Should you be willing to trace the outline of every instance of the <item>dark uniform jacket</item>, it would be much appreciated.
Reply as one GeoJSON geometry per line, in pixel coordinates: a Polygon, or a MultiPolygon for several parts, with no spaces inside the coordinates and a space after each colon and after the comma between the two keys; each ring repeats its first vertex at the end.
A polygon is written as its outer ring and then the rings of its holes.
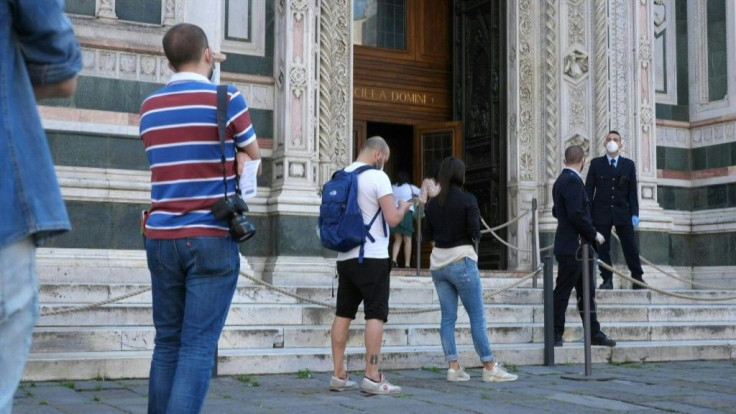
{"type": "Polygon", "coordinates": [[[570,169],[565,168],[555,182],[553,188],[553,199],[554,203],[552,212],[558,223],[554,243],[554,255],[575,255],[579,246],[581,237],[592,246],[595,246],[596,230],[591,221],[589,200],[581,177],[570,169]]]}
{"type": "Polygon", "coordinates": [[[591,160],[585,184],[588,196],[593,201],[591,213],[594,224],[609,225],[632,225],[632,216],[639,215],[638,195],[635,163],[631,160],[619,156],[616,169],[612,169],[606,155],[591,160]]]}

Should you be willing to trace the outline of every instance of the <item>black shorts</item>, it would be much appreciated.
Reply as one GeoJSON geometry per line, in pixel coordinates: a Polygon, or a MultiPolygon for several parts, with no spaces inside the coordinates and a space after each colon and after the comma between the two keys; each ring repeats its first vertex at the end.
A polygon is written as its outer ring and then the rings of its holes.
{"type": "Polygon", "coordinates": [[[336,305],[336,316],[355,319],[359,304],[364,301],[364,309],[365,319],[379,319],[387,322],[390,285],[390,259],[378,259],[364,258],[362,263],[358,263],[358,258],[337,262],[337,269],[339,280],[336,305]]]}

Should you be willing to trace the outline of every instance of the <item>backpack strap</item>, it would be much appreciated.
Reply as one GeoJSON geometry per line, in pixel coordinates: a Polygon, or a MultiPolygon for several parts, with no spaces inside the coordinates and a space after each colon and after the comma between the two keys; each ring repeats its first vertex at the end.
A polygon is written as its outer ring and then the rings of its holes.
{"type": "MultiPolygon", "coordinates": [[[[378,210],[372,219],[369,224],[365,225],[367,229],[367,237],[371,242],[375,242],[375,238],[370,234],[370,229],[380,213],[382,217],[380,205],[378,210]]],[[[361,173],[370,169],[375,169],[375,167],[371,165],[363,165],[350,172],[356,175],[362,174],[361,173]]],[[[365,240],[360,245],[358,260],[358,263],[363,263],[364,254],[365,240]]],[[[387,236],[385,225],[385,219],[384,222],[384,236],[387,236]]]]}

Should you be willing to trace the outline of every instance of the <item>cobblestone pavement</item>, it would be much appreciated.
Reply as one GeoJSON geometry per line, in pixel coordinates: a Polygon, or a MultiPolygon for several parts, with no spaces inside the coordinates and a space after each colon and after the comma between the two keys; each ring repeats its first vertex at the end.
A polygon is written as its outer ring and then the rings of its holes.
{"type": "MultiPolygon", "coordinates": [[[[305,371],[293,374],[220,377],[213,379],[203,412],[215,414],[238,413],[422,413],[657,413],[736,413],[736,360],[719,361],[697,361],[639,364],[593,365],[593,378],[612,377],[607,381],[593,380],[579,381],[560,378],[565,374],[581,374],[584,369],[582,365],[535,366],[507,367],[519,375],[519,381],[507,383],[482,383],[480,368],[466,370],[472,377],[468,383],[446,383],[444,369],[430,368],[411,370],[385,371],[387,378],[403,388],[403,394],[396,396],[369,396],[358,391],[328,392],[329,373],[312,373],[305,371]]],[[[13,414],[76,413],[92,414],[115,413],[145,413],[147,404],[147,379],[22,383],[15,396],[13,414]]],[[[359,380],[361,373],[357,372],[352,377],[359,380]]]]}

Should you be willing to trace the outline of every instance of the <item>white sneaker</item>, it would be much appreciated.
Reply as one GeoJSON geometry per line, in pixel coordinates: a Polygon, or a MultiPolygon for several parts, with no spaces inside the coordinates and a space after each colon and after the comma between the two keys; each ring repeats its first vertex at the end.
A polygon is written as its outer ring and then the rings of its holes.
{"type": "Polygon", "coordinates": [[[517,380],[518,376],[513,374],[508,373],[502,366],[500,362],[496,362],[492,370],[487,370],[483,367],[482,378],[483,382],[502,382],[513,381],[517,380]]]}
{"type": "Polygon", "coordinates": [[[451,368],[448,368],[447,373],[447,381],[452,382],[461,382],[470,380],[470,375],[466,373],[462,367],[459,367],[459,369],[455,370],[451,368]]]}
{"type": "Polygon", "coordinates": [[[341,379],[333,375],[330,380],[329,389],[332,391],[340,391],[355,390],[359,388],[357,382],[350,380],[347,375],[345,379],[341,379]]]}
{"type": "Polygon", "coordinates": [[[394,395],[402,393],[401,387],[392,384],[386,380],[385,376],[381,375],[381,380],[378,382],[372,381],[371,379],[364,377],[362,381],[361,388],[363,392],[371,394],[388,395],[394,395]]]}

